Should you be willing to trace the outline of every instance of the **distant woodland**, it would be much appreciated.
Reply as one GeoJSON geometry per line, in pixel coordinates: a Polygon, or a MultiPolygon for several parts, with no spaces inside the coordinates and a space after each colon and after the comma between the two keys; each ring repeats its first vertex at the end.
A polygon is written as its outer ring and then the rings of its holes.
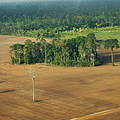
{"type": "Polygon", "coordinates": [[[120,1],[118,0],[91,0],[88,2],[79,2],[79,0],[75,2],[69,1],[63,2],[59,1],[55,2],[29,2],[17,3],[1,4],[0,7],[0,34],[9,35],[25,36],[36,37],[36,38],[40,36],[42,37],[49,38],[55,38],[60,37],[61,33],[62,32],[71,30],[76,31],[81,28],[81,29],[88,28],[96,28],[112,26],[120,26],[120,1]]]}

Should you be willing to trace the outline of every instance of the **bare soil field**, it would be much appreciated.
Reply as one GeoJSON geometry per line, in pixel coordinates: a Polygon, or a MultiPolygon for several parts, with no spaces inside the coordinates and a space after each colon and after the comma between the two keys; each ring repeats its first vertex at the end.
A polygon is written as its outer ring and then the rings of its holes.
{"type": "Polygon", "coordinates": [[[41,64],[29,65],[11,65],[9,59],[9,45],[15,43],[23,43],[26,38],[22,37],[6,36],[1,35],[0,38],[0,120],[72,120],[120,120],[120,67],[118,62],[118,65],[113,67],[109,64],[96,67],[64,67],[46,66],[41,64]],[[35,82],[35,97],[36,101],[34,104],[32,101],[32,81],[31,77],[29,73],[30,68],[36,69],[38,72],[35,82]],[[78,117],[80,119],[74,119],[78,117]]]}

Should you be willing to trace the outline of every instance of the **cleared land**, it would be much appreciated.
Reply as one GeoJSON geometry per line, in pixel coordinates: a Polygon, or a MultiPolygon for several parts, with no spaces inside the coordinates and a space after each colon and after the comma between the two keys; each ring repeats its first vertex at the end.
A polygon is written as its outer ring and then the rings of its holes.
{"type": "Polygon", "coordinates": [[[120,110],[118,109],[120,106],[120,65],[113,67],[110,65],[106,65],[97,67],[81,68],[74,67],[74,68],[46,66],[40,64],[32,65],[11,65],[9,62],[9,48],[8,46],[12,43],[18,42],[23,43],[26,38],[22,37],[0,36],[0,120],[69,120],[75,118],[80,118],[93,113],[99,112],[111,109],[115,110],[115,112],[104,115],[93,117],[95,118],[89,118],[89,120],[120,120],[120,110]],[[33,69],[39,70],[38,75],[36,78],[36,103],[32,103],[32,81],[29,72],[30,67],[35,68],[33,69]]]}

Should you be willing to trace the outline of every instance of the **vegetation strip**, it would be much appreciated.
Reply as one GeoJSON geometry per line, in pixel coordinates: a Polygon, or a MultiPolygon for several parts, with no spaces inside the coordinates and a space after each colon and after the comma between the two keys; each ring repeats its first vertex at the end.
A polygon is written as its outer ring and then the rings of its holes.
{"type": "Polygon", "coordinates": [[[39,42],[33,42],[30,40],[26,40],[24,45],[22,44],[15,44],[10,46],[10,51],[11,63],[14,64],[29,64],[42,63],[46,63],[50,65],[55,64],[53,65],[66,66],[94,66],[101,65],[104,61],[104,59],[99,57],[97,51],[98,47],[103,46],[104,44],[104,48],[107,49],[111,49],[111,59],[113,67],[114,65],[114,48],[119,48],[119,43],[117,39],[108,39],[105,41],[97,40],[95,35],[94,33],[90,33],[86,36],[88,37],[80,36],[76,37],[76,38],[60,40],[62,39],[53,39],[51,43],[48,43],[45,39],[41,38],[38,38],[39,42]]]}
{"type": "Polygon", "coordinates": [[[78,34],[80,35],[90,31],[91,27],[96,33],[100,32],[101,38],[105,37],[106,33],[109,37],[110,33],[111,35],[116,37],[117,32],[119,36],[120,27],[119,29],[120,23],[120,1],[118,0],[109,0],[109,2],[105,2],[104,0],[98,1],[100,0],[91,0],[84,2],[84,0],[80,0],[74,1],[70,0],[66,2],[54,0],[55,1],[49,2],[31,2],[29,5],[29,2],[23,2],[19,3],[19,2],[14,4],[12,3],[7,4],[9,5],[0,4],[0,34],[8,35],[27,36],[36,38],[37,36],[41,36],[45,38],[56,38],[60,37],[64,38],[69,36],[69,37],[73,37],[77,35],[78,34]],[[118,26],[118,29],[113,27],[118,26]],[[112,34],[113,32],[116,34],[112,34]]]}
{"type": "Polygon", "coordinates": [[[76,118],[70,119],[73,120],[86,120],[91,119],[105,115],[106,115],[116,112],[120,111],[120,107],[116,108],[115,108],[103,111],[95,113],[89,115],[83,116],[85,117],[76,118]]]}

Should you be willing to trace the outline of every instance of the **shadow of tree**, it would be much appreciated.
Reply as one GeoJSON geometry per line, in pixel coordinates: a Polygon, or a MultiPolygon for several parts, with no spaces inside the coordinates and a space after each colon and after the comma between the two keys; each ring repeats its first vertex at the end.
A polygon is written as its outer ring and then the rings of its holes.
{"type": "Polygon", "coordinates": [[[0,93],[4,93],[13,92],[17,91],[14,89],[10,90],[8,90],[0,91],[0,93]]]}
{"type": "Polygon", "coordinates": [[[6,81],[0,81],[0,83],[4,83],[6,81]]]}
{"type": "Polygon", "coordinates": [[[38,103],[42,101],[43,100],[35,100],[36,103],[38,103]]]}
{"type": "MultiPolygon", "coordinates": [[[[104,64],[111,63],[112,63],[111,60],[111,52],[107,52],[105,53],[98,53],[99,57],[102,59],[104,64]]],[[[118,52],[114,52],[114,61],[116,62],[120,62],[120,53],[118,52]]]]}

